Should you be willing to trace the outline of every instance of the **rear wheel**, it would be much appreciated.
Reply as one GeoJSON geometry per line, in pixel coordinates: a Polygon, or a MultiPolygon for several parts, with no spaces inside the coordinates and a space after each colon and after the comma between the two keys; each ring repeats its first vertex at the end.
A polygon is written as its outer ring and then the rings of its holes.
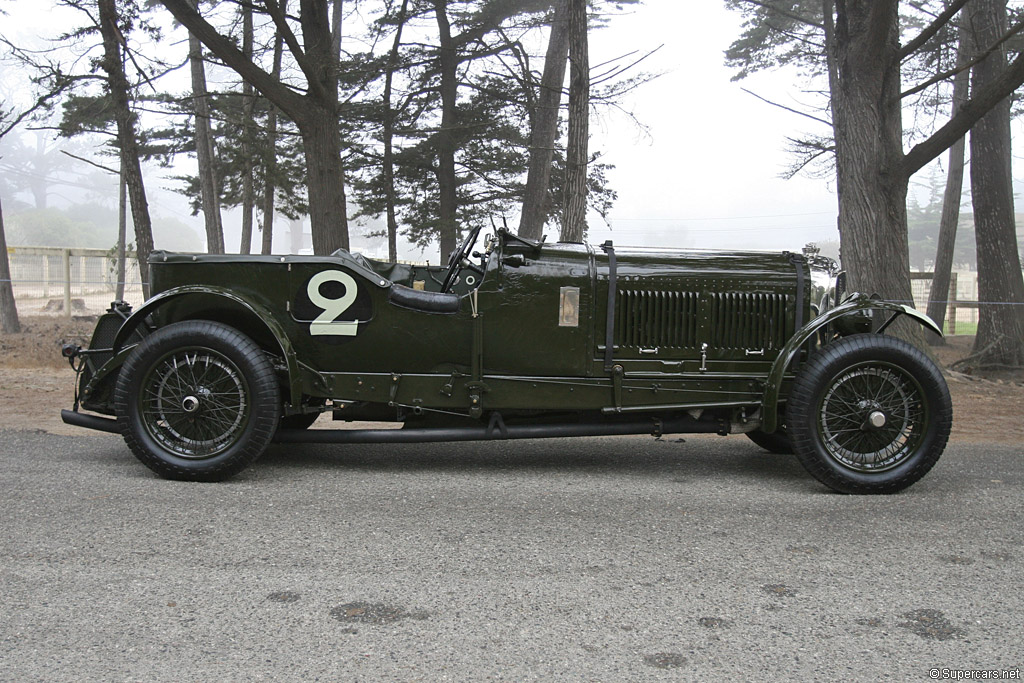
{"type": "Polygon", "coordinates": [[[114,397],[115,409],[122,434],[133,453],[148,467],[165,478],[198,481],[219,481],[234,475],[255,461],[265,450],[277,428],[280,409],[279,387],[272,367],[263,350],[248,337],[227,325],[205,321],[189,321],[169,325],[150,334],[129,356],[119,374],[114,397]]]}
{"type": "Polygon", "coordinates": [[[908,487],[925,475],[936,463],[944,449],[951,428],[952,408],[948,389],[938,367],[920,350],[900,339],[879,335],[852,335],[827,346],[807,362],[795,380],[787,405],[787,425],[795,453],[808,471],[825,485],[843,493],[892,493],[908,487]]]}

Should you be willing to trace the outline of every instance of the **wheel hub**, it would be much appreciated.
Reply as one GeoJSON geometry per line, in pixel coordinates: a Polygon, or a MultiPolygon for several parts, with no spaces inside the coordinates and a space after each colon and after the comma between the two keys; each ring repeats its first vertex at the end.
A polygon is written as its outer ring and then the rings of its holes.
{"type": "Polygon", "coordinates": [[[888,419],[882,407],[877,401],[868,399],[860,400],[856,405],[857,411],[863,415],[861,426],[862,431],[871,431],[881,429],[888,423],[888,419]]]}
{"type": "Polygon", "coordinates": [[[198,398],[192,395],[188,395],[182,399],[182,409],[187,413],[194,413],[198,409],[200,404],[198,398]]]}

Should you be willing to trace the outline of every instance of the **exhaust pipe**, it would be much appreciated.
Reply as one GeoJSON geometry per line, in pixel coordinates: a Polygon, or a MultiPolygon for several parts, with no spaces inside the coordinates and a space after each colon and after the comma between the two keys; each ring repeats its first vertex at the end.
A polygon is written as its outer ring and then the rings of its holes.
{"type": "Polygon", "coordinates": [[[62,421],[67,424],[80,427],[116,434],[122,434],[116,419],[80,413],[72,410],[62,409],[61,414],[62,421]]]}

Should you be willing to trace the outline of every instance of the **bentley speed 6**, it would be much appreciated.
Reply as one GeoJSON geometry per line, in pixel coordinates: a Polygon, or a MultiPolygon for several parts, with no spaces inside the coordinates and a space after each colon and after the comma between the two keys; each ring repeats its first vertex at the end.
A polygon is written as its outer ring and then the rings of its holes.
{"type": "Polygon", "coordinates": [[[500,229],[475,253],[479,229],[474,229],[444,267],[377,262],[342,250],[328,256],[227,256],[153,252],[150,261],[151,297],[136,310],[118,301],[100,318],[88,349],[68,346],[63,351],[78,372],[75,408],[61,413],[66,423],[120,434],[140,461],[165,478],[209,481],[226,479],[253,463],[273,442],[363,443],[445,441],[699,432],[746,435],[765,450],[795,454],[811,475],[832,489],[849,493],[889,493],[908,487],[927,473],[944,450],[952,420],[951,401],[942,373],[924,352],[887,332],[901,315],[941,335],[935,323],[909,306],[844,291],[845,276],[829,258],[789,253],[677,251],[534,242],[500,229]],[[323,412],[342,422],[399,422],[402,428],[308,429],[323,412]]]}

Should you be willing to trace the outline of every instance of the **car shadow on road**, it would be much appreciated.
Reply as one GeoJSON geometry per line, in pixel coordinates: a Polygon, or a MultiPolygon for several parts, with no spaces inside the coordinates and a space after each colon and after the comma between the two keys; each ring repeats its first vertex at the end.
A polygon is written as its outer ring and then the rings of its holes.
{"type": "MultiPolygon", "coordinates": [[[[729,438],[701,435],[673,435],[658,439],[640,436],[415,444],[333,445],[314,444],[273,444],[254,465],[232,478],[226,484],[292,480],[357,472],[376,473],[474,474],[636,478],[678,483],[719,481],[731,485],[771,486],[783,490],[835,495],[805,472],[795,456],[768,453],[738,435],[729,438]]],[[[910,490],[916,494],[954,493],[962,495],[1024,485],[1024,470],[1018,449],[1011,446],[982,444],[971,448],[951,447],[936,468],[910,490]]],[[[54,456],[76,471],[116,478],[123,476],[150,480],[156,476],[136,460],[120,438],[109,435],[72,437],[14,430],[11,441],[28,443],[17,448],[19,452],[36,450],[36,442],[55,437],[62,443],[54,456]]]]}
{"type": "Polygon", "coordinates": [[[816,486],[793,456],[771,454],[741,438],[675,437],[656,439],[641,437],[592,437],[588,438],[416,444],[327,445],[319,444],[273,445],[262,457],[257,466],[265,476],[272,476],[272,469],[335,470],[353,469],[378,472],[430,472],[511,471],[543,473],[604,473],[682,480],[735,477],[791,482],[803,486],[816,486]]]}

